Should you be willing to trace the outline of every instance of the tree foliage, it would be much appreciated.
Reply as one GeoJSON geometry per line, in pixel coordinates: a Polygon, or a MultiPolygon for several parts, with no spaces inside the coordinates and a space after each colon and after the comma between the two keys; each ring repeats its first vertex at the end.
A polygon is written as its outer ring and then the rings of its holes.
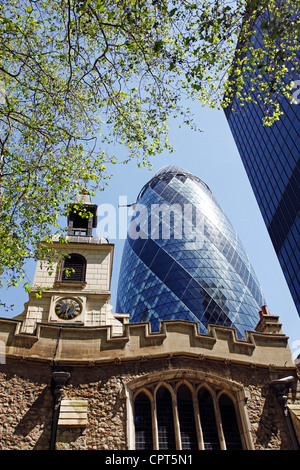
{"type": "Polygon", "coordinates": [[[291,73],[297,70],[299,58],[299,5],[293,1],[240,0],[234,1],[208,0],[6,0],[0,0],[0,238],[0,271],[13,285],[24,275],[23,266],[27,259],[37,256],[36,245],[39,240],[48,240],[59,216],[65,211],[66,204],[84,187],[92,192],[103,189],[106,183],[110,164],[119,162],[119,157],[105,151],[115,140],[127,149],[127,159],[136,158],[139,164],[149,164],[154,155],[173,148],[168,140],[168,118],[181,115],[183,122],[194,125],[187,109],[182,106],[181,99],[184,94],[210,106],[228,106],[235,92],[242,104],[256,98],[265,105],[265,123],[269,124],[280,115],[279,96],[291,94],[291,73]],[[245,89],[245,80],[252,85],[245,89]]]}

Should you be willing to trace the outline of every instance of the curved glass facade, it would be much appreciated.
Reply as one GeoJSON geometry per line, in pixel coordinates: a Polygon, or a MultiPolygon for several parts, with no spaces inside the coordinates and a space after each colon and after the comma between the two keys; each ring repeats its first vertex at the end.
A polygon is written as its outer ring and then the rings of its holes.
{"type": "Polygon", "coordinates": [[[160,320],[184,319],[197,322],[201,332],[205,333],[208,324],[214,324],[235,327],[239,338],[243,338],[246,330],[253,330],[259,319],[258,313],[264,303],[263,294],[246,253],[234,229],[223,211],[214,198],[208,186],[197,177],[174,165],[168,165],[157,172],[141,191],[137,199],[124,248],[119,280],[116,311],[120,313],[129,313],[131,322],[151,321],[152,330],[158,330],[160,320]]]}

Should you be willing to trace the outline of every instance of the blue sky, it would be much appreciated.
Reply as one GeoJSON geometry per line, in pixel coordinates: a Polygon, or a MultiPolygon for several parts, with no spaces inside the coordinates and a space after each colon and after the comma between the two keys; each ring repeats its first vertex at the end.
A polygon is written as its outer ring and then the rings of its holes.
{"type": "MultiPolygon", "coordinates": [[[[120,196],[126,196],[129,203],[133,203],[143,185],[152,177],[155,172],[163,166],[171,163],[176,164],[195,174],[208,184],[214,195],[235,228],[248,254],[264,293],[271,314],[279,315],[283,331],[289,338],[289,342],[293,356],[300,353],[300,319],[295,307],[253,193],[223,111],[202,108],[200,104],[194,103],[192,109],[198,125],[204,132],[197,132],[190,130],[186,127],[179,128],[175,122],[170,124],[170,140],[176,150],[173,154],[165,153],[154,158],[152,172],[147,168],[138,168],[137,164],[133,161],[126,165],[113,165],[111,169],[113,176],[107,188],[92,200],[98,204],[113,204],[117,211],[120,196]]],[[[0,312],[1,317],[10,317],[20,314],[28,297],[21,288],[12,288],[2,293],[1,299],[9,303],[15,303],[13,313],[0,312]]],[[[121,259],[124,240],[109,240],[115,244],[113,272],[111,289],[112,295],[111,303],[115,309],[119,267],[121,259]]],[[[33,280],[35,265],[31,262],[28,266],[28,277],[33,280]]]]}

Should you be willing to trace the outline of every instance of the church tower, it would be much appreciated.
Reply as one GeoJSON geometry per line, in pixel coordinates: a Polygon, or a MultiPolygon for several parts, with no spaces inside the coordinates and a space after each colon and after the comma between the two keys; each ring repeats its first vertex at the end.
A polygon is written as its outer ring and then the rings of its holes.
{"type": "Polygon", "coordinates": [[[29,296],[29,300],[25,305],[25,310],[17,319],[23,320],[22,333],[33,333],[38,323],[48,323],[65,325],[69,324],[94,327],[99,326],[112,325],[114,334],[122,333],[123,327],[122,322],[126,321],[127,315],[116,316],[112,314],[110,286],[111,281],[114,245],[110,243],[106,238],[93,236],[93,230],[97,225],[97,205],[93,204],[88,194],[81,194],[75,198],[74,203],[69,205],[68,222],[68,233],[63,243],[54,237],[50,247],[55,254],[55,260],[50,267],[47,261],[38,261],[33,282],[29,296]]]}

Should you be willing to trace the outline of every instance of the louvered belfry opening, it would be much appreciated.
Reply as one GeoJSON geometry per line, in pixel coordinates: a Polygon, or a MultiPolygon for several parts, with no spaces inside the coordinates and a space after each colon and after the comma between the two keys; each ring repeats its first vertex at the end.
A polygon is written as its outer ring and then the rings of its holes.
{"type": "Polygon", "coordinates": [[[67,256],[63,263],[61,273],[61,280],[65,282],[85,282],[86,260],[82,255],[76,254],[72,254],[67,256]]]}

